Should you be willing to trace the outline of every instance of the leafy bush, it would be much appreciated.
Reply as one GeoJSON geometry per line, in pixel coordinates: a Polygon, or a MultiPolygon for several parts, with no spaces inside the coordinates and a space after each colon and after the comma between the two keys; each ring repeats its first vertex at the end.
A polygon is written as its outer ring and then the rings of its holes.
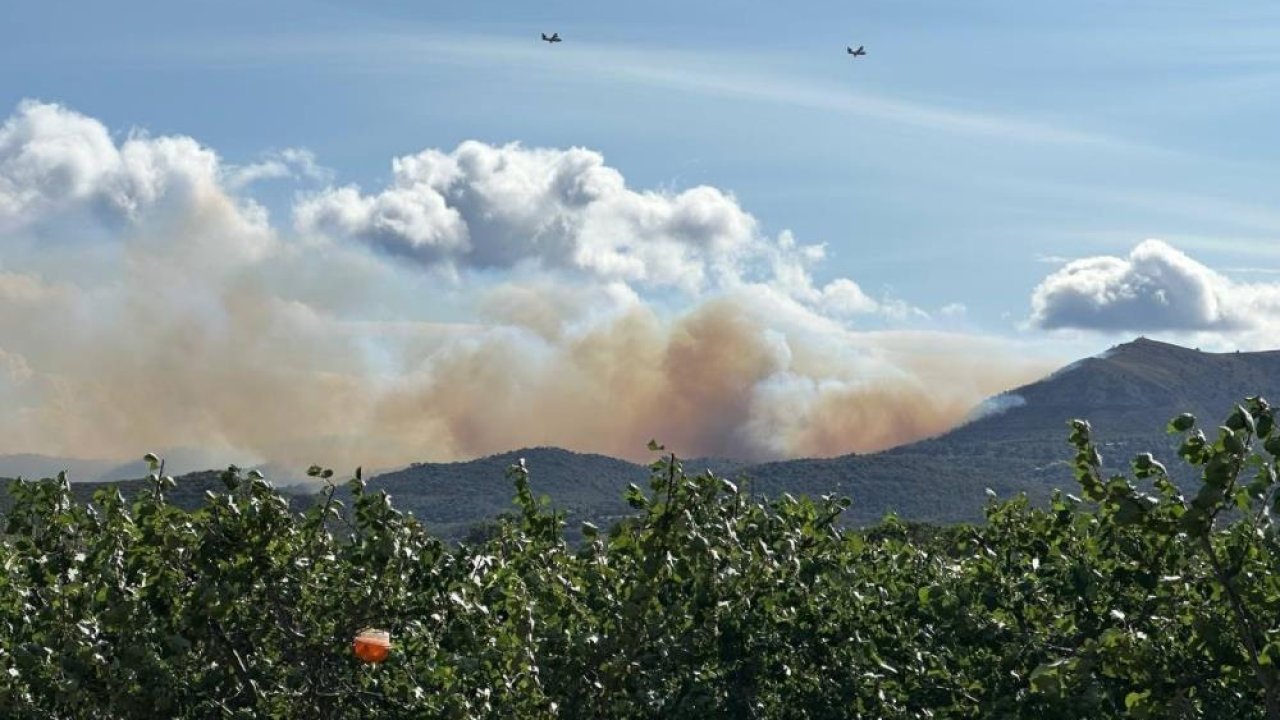
{"type": "Polygon", "coordinates": [[[989,504],[983,525],[934,528],[889,519],[864,531],[844,531],[836,522],[848,502],[834,497],[759,499],[711,473],[689,476],[671,455],[654,462],[648,489],[632,485],[624,498],[637,513],[606,530],[584,525],[580,544],[567,543],[564,516],[534,496],[524,463],[510,468],[517,510],[460,545],[445,544],[392,506],[385,493],[368,493],[358,471],[348,484],[350,506],[337,500],[331,470],[311,469],[328,484],[320,502],[300,514],[259,475],[230,468],[199,510],[186,511],[169,502],[174,486],[157,461],[147,488],[131,500],[106,487],[88,505],[75,503],[66,477],[13,484],[0,560],[0,717],[126,718],[130,717],[471,718],[1190,717],[1279,718],[1280,600],[1275,512],[1280,433],[1266,401],[1250,397],[1209,440],[1186,415],[1170,424],[1183,438],[1181,456],[1201,471],[1202,483],[1189,501],[1148,454],[1133,460],[1133,477],[1104,478],[1087,422],[1074,421],[1071,438],[1082,499],[1060,494],[1043,510],[1023,498],[989,504]],[[394,648],[386,663],[365,665],[351,653],[352,636],[368,625],[390,629],[394,648]]]}

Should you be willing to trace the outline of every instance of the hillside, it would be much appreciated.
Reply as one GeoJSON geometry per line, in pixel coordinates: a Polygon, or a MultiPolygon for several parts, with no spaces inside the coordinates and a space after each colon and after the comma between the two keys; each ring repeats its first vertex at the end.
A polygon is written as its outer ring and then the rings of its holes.
{"type": "MultiPolygon", "coordinates": [[[[416,463],[404,469],[379,475],[370,480],[370,490],[387,490],[398,508],[411,512],[421,521],[443,536],[460,537],[479,522],[512,510],[512,485],[506,477],[506,469],[524,458],[536,494],[549,496],[557,507],[565,511],[572,527],[585,519],[606,522],[629,513],[630,509],[622,499],[622,493],[630,482],[645,486],[650,471],[645,466],[602,455],[577,453],[557,448],[539,447],[512,451],[470,461],[449,463],[416,463]]],[[[690,471],[710,469],[718,473],[729,471],[744,464],[722,459],[696,459],[685,462],[690,471]]]]}
{"type": "Polygon", "coordinates": [[[113,469],[119,463],[109,460],[75,459],[33,454],[8,454],[0,456],[0,477],[16,477],[33,478],[52,477],[65,470],[73,481],[96,480],[113,469]]]}
{"type": "MultiPolygon", "coordinates": [[[[166,497],[171,504],[187,510],[196,510],[206,503],[206,492],[226,492],[226,487],[220,477],[222,471],[206,470],[179,476],[175,487],[166,492],[166,497]]],[[[89,503],[97,491],[105,487],[115,487],[126,498],[133,498],[149,487],[146,479],[131,479],[99,482],[70,482],[71,492],[77,502],[89,503]]],[[[286,497],[295,510],[304,511],[314,503],[314,496],[302,493],[297,486],[282,487],[278,483],[274,483],[282,496],[286,497]]],[[[8,485],[12,478],[0,476],[0,515],[12,506],[12,499],[8,492],[8,485]]],[[[43,476],[32,474],[30,478],[38,478],[43,476]]]]}
{"type": "MultiPolygon", "coordinates": [[[[1142,338],[1074,363],[1041,380],[1004,393],[985,404],[990,411],[942,435],[875,454],[783,461],[751,465],[727,459],[708,458],[685,461],[690,473],[710,468],[762,494],[842,494],[854,499],[846,520],[859,524],[874,522],[890,511],[912,520],[951,522],[979,519],[988,487],[1002,497],[1024,491],[1037,500],[1046,498],[1053,488],[1074,489],[1074,481],[1068,468],[1067,421],[1078,416],[1090,420],[1110,470],[1123,470],[1134,453],[1151,451],[1179,477],[1182,469],[1173,452],[1174,440],[1163,431],[1167,420],[1187,410],[1211,423],[1219,422],[1242,397],[1254,394],[1280,399],[1280,351],[1248,353],[1208,353],[1142,338]]],[[[512,491],[504,470],[523,456],[529,468],[535,492],[544,494],[567,513],[572,529],[584,518],[604,523],[630,512],[621,495],[630,482],[644,486],[649,472],[645,466],[605,456],[544,447],[518,450],[464,462],[420,463],[372,477],[370,488],[387,490],[397,504],[442,535],[459,538],[476,525],[512,509],[512,491]]],[[[197,487],[210,479],[201,474],[197,487]]]]}
{"type": "Polygon", "coordinates": [[[1055,488],[1072,489],[1075,483],[1067,465],[1070,456],[1066,443],[1068,419],[1080,417],[1090,421],[1110,470],[1123,471],[1135,453],[1150,451],[1183,481],[1189,479],[1175,452],[1176,441],[1164,432],[1167,420],[1182,412],[1190,412],[1215,425],[1247,394],[1280,399],[1280,351],[1248,353],[1208,353],[1142,338],[1070,365],[1040,381],[1008,391],[989,404],[1008,408],[975,420],[943,435],[872,455],[821,460],[791,460],[747,468],[759,492],[838,492],[852,497],[851,522],[872,522],[891,510],[912,519],[946,522],[979,519],[987,487],[1004,496],[1021,491],[1042,500],[1055,488]]]}
{"type": "MultiPolygon", "coordinates": [[[[1011,390],[987,404],[1006,409],[981,416],[945,434],[880,453],[823,459],[801,459],[752,465],[709,459],[686,462],[694,472],[707,467],[743,482],[754,491],[775,496],[781,492],[848,495],[855,500],[847,519],[857,524],[873,522],[891,510],[909,519],[948,522],[979,519],[988,487],[1004,497],[1021,491],[1042,500],[1055,488],[1073,489],[1075,483],[1068,469],[1067,421],[1078,416],[1091,420],[1111,470],[1122,470],[1134,453],[1150,450],[1178,474],[1172,439],[1163,430],[1168,419],[1187,410],[1216,423],[1235,403],[1250,393],[1280,398],[1280,352],[1208,353],[1142,338],[1070,365],[1040,381],[1011,390]]],[[[629,510],[619,498],[628,483],[644,484],[646,468],[617,459],[538,447],[466,462],[418,465],[374,478],[373,486],[388,489],[398,503],[445,534],[458,535],[473,522],[510,509],[510,489],[503,470],[520,457],[526,458],[536,491],[547,494],[573,518],[609,519],[629,510]]]]}

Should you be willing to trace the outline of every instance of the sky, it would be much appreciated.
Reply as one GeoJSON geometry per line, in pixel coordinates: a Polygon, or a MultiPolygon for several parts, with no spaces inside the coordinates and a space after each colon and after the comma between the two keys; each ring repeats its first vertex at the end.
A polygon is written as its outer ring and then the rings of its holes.
{"type": "Polygon", "coordinates": [[[688,453],[766,458],[876,450],[947,429],[986,397],[1140,334],[1219,351],[1280,347],[1280,260],[1275,81],[1280,10],[1268,3],[919,1],[836,3],[341,2],[309,0],[189,2],[13,1],[0,6],[0,331],[0,451],[131,457],[140,448],[201,445],[295,464],[318,454],[340,462],[371,455],[390,461],[456,459],[538,443],[638,457],[652,434],[688,453]],[[555,31],[565,42],[548,46],[538,34],[555,31]]]}

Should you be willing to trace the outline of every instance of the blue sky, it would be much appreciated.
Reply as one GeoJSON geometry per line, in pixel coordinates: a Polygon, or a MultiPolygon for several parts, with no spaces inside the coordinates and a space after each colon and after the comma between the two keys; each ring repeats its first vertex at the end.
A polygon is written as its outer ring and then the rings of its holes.
{"type": "MultiPolygon", "coordinates": [[[[0,6],[0,118],[10,117],[9,141],[0,134],[0,271],[29,298],[54,286],[101,298],[92,258],[127,258],[137,240],[198,226],[177,272],[221,261],[198,238],[233,244],[244,263],[319,249],[325,263],[253,273],[274,283],[271,300],[342,322],[383,323],[372,336],[341,327],[360,357],[347,359],[389,384],[415,373],[433,378],[447,354],[386,338],[388,323],[411,322],[538,333],[548,358],[571,352],[591,324],[574,313],[584,308],[651,308],[671,324],[666,344],[728,297],[759,320],[755,338],[778,363],[750,381],[752,404],[732,420],[689,429],[695,451],[777,455],[842,450],[803,437],[782,448],[746,440],[819,417],[830,387],[857,395],[861,375],[810,361],[824,341],[798,339],[827,322],[859,339],[830,353],[878,359],[866,377],[902,377],[935,390],[945,375],[927,357],[957,348],[1038,359],[1034,367],[1008,360],[1000,379],[970,377],[942,415],[951,420],[985,394],[1140,333],[1218,349],[1274,347],[1280,334],[1280,224],[1276,128],[1279,9],[1268,3],[931,1],[635,3],[213,1],[17,2],[0,6]],[[568,166],[608,200],[582,213],[545,199],[503,195],[532,213],[492,223],[494,188],[568,166]],[[239,208],[212,222],[204,200],[191,200],[182,222],[143,210],[180,185],[239,208]],[[112,225],[72,225],[82,204],[128,210],[112,225]],[[468,165],[478,157],[523,168],[508,177],[468,165]],[[112,237],[103,245],[39,244],[50,237],[112,237]],[[332,278],[364,278],[379,289],[334,291],[332,278]],[[105,166],[57,153],[88,142],[105,166]],[[153,138],[141,166],[124,148],[135,137],[153,138]],[[796,377],[810,384],[800,411],[788,404],[796,377]],[[216,159],[166,145],[171,138],[190,138],[216,159]],[[537,241],[550,222],[575,227],[571,234],[537,241]],[[434,154],[398,176],[392,162],[434,154]],[[843,48],[861,43],[869,54],[854,61],[843,48]],[[537,38],[553,30],[566,41],[551,47],[537,38]],[[928,332],[950,339],[929,352],[928,332]],[[615,173],[631,194],[611,189],[615,173]]],[[[35,340],[0,342],[0,357],[35,374],[76,375],[35,340]]],[[[447,422],[437,454],[456,457],[500,446],[502,437],[469,437],[466,419],[447,422]]],[[[226,328],[235,308],[218,307],[230,275],[207,283],[203,320],[226,328]]],[[[938,429],[910,422],[867,448],[938,429]]],[[[48,309],[30,314],[29,338],[57,317],[48,309]]],[[[51,401],[31,388],[8,391],[36,408],[51,401]]],[[[66,441],[32,436],[34,446],[61,448],[66,441]]],[[[177,442],[150,428],[134,436],[177,442]]]]}
{"type": "Polygon", "coordinates": [[[1213,267],[1280,266],[1280,213],[1273,210],[1277,144],[1269,142],[1278,107],[1270,88],[1280,58],[1273,44],[1279,11],[1268,3],[969,2],[747,3],[469,3],[285,2],[7,2],[0,37],[0,108],[30,97],[63,103],[119,128],[189,134],[231,159],[248,161],[267,148],[308,147],[343,180],[371,186],[387,176],[389,157],[469,139],[597,149],[636,186],[711,184],[730,191],[769,229],[791,229],[801,241],[828,243],[831,260],[822,272],[853,277],[871,291],[887,290],[925,308],[961,301],[982,327],[1007,330],[1027,309],[1026,298],[1047,267],[1035,258],[1122,253],[1146,237],[1163,237],[1213,267]],[[871,55],[851,63],[842,53],[845,43],[868,44],[871,55]],[[551,48],[536,41],[541,30],[559,30],[568,42],[551,48]]]}

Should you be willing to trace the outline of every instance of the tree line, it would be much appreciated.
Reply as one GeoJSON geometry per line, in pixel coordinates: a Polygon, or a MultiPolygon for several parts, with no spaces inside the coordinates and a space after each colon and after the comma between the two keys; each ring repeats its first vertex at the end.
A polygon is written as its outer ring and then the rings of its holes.
{"type": "Polygon", "coordinates": [[[934,528],[889,518],[874,526],[849,531],[836,522],[850,501],[832,496],[762,498],[713,473],[687,474],[675,456],[660,454],[647,486],[630,485],[624,498],[635,514],[605,529],[586,523],[567,541],[565,515],[538,496],[523,462],[509,469],[516,510],[460,545],[437,539],[354,473],[341,502],[333,470],[310,469],[326,488],[315,505],[300,513],[258,473],[229,468],[194,512],[170,503],[174,483],[154,456],[150,481],[132,498],[106,486],[88,503],[75,503],[66,477],[13,483],[0,552],[0,716],[16,718],[1024,718],[1280,718],[1280,581],[1276,524],[1280,437],[1273,408],[1252,396],[1207,434],[1189,414],[1172,419],[1180,460],[1195,467],[1200,481],[1184,492],[1150,453],[1134,457],[1129,474],[1107,477],[1088,422],[1071,421],[1068,437],[1077,486],[1039,507],[1022,498],[989,501],[984,523],[934,528]],[[352,639],[366,627],[388,631],[392,647],[384,662],[366,663],[352,651],[352,639]]]}

